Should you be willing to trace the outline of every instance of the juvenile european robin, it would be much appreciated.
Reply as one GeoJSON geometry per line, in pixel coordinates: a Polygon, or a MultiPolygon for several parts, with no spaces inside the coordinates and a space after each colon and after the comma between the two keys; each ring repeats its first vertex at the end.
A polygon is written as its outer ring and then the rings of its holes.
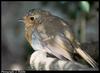
{"type": "Polygon", "coordinates": [[[85,60],[94,68],[98,67],[97,66],[96,62],[84,51],[80,48],[80,46],[79,42],[75,40],[74,36],[70,28],[68,23],[62,19],[58,17],[53,15],[49,12],[41,9],[31,9],[33,10],[29,10],[29,12],[23,17],[23,21],[25,24],[25,37],[30,44],[34,50],[39,50],[44,51],[53,55],[60,59],[67,59],[73,62],[74,61],[73,56],[74,58],[74,53],[77,53],[78,54],[85,60]]]}

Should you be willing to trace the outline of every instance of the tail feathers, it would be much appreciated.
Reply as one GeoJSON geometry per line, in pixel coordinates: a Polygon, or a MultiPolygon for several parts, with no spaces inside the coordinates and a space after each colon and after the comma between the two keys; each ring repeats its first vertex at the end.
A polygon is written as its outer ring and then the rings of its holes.
{"type": "Polygon", "coordinates": [[[97,68],[97,64],[87,53],[80,48],[76,48],[77,53],[87,61],[93,68],[97,68]]]}

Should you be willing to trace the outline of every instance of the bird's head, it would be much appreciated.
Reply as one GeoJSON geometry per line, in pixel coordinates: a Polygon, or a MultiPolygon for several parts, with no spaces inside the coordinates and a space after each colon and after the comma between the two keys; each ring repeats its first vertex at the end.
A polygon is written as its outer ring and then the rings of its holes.
{"type": "Polygon", "coordinates": [[[49,12],[41,9],[31,9],[31,11],[30,9],[24,17],[23,16],[23,21],[25,24],[25,26],[30,27],[28,26],[32,26],[42,23],[46,18],[47,17],[51,14],[49,12]]]}

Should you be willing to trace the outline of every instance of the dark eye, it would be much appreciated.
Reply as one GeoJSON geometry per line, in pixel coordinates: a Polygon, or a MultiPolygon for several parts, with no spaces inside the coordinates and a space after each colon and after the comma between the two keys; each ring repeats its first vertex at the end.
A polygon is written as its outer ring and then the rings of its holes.
{"type": "Polygon", "coordinates": [[[33,21],[34,19],[34,17],[29,17],[31,18],[29,19],[33,21]]]}

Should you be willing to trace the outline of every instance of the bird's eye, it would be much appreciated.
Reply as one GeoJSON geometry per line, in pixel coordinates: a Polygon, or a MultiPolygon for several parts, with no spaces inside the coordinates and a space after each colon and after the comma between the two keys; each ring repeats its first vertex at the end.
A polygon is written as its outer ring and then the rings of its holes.
{"type": "Polygon", "coordinates": [[[29,17],[31,18],[29,19],[33,21],[34,19],[34,17],[29,17]]]}

